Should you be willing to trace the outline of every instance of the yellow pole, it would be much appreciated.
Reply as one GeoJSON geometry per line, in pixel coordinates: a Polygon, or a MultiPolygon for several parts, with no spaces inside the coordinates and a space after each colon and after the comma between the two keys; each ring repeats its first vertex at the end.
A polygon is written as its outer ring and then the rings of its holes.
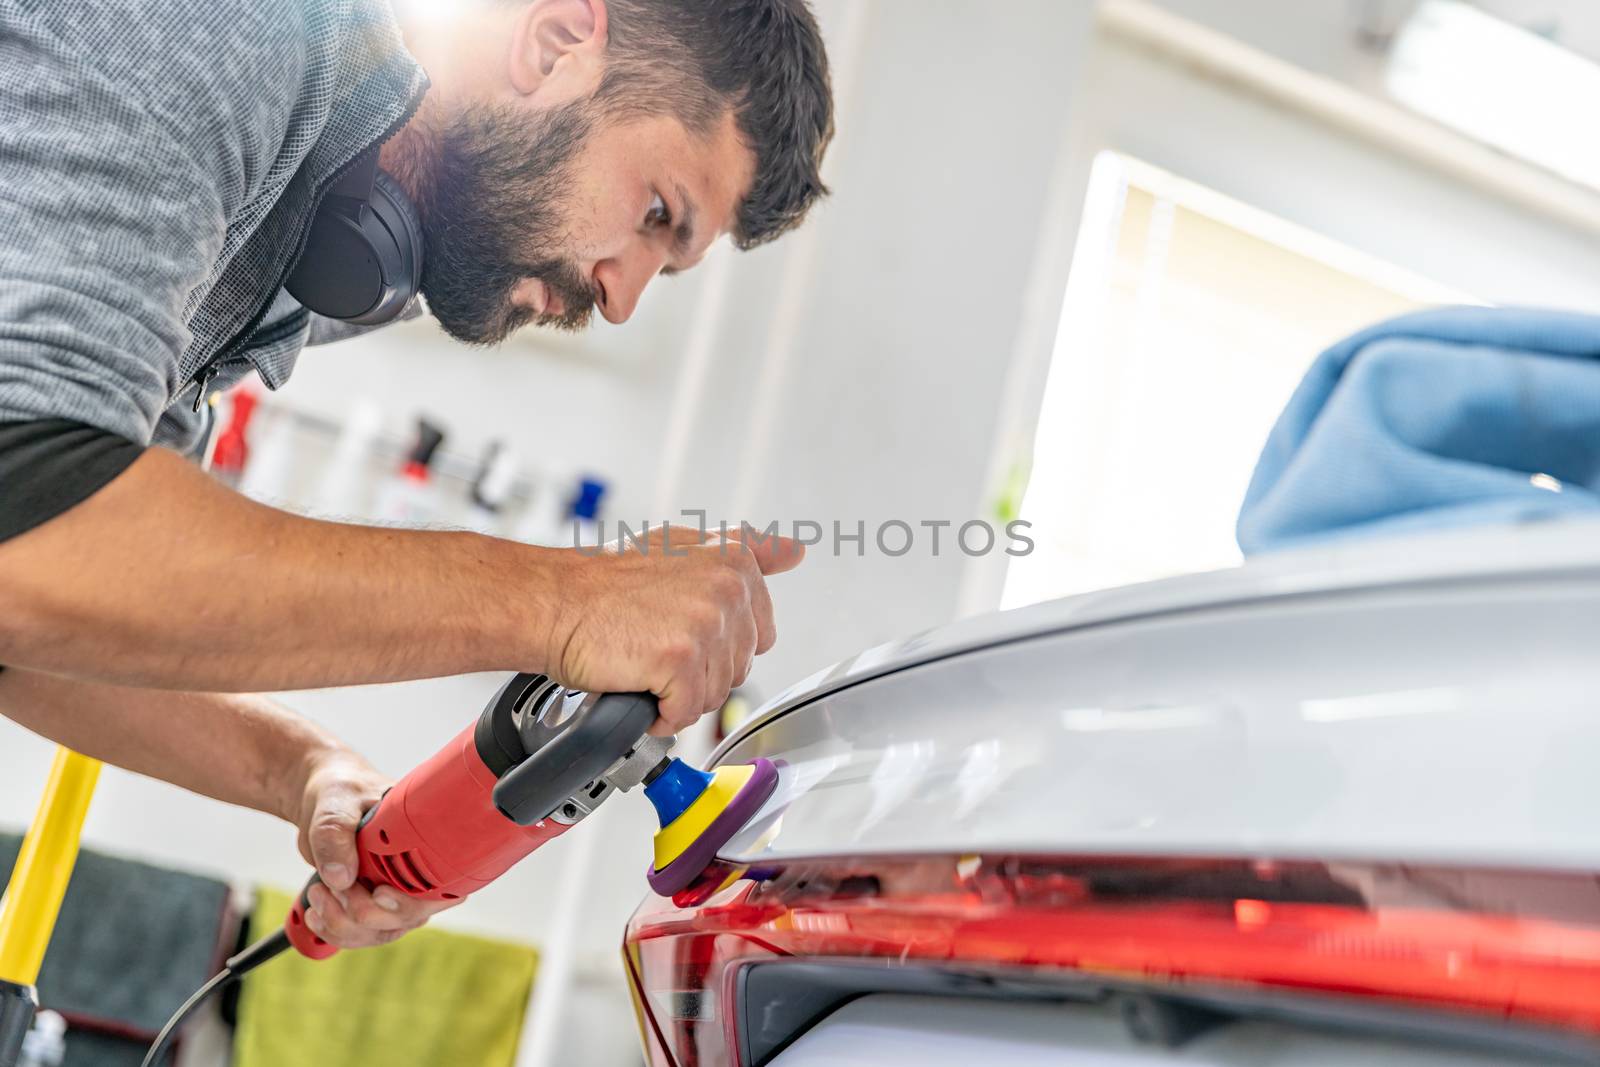
{"type": "Polygon", "coordinates": [[[36,981],[78,853],[81,831],[99,775],[101,763],[60,746],[57,750],[35,819],[25,836],[6,894],[0,902],[0,980],[31,987],[36,981]]]}

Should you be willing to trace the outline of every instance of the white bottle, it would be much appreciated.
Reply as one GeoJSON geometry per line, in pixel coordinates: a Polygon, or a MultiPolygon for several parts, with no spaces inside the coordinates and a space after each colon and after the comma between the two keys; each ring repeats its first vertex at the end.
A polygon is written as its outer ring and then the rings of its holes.
{"type": "Polygon", "coordinates": [[[515,456],[499,439],[490,442],[478,474],[471,488],[469,505],[465,523],[469,528],[485,534],[498,535],[502,525],[504,509],[512,494],[517,476],[515,456]]]}
{"type": "Polygon", "coordinates": [[[260,432],[238,486],[241,493],[261,502],[281,506],[292,504],[294,494],[294,480],[297,443],[297,424],[291,412],[280,407],[263,404],[255,419],[260,432]]]}
{"type": "Polygon", "coordinates": [[[513,539],[529,544],[550,547],[572,547],[572,532],[570,526],[563,527],[563,520],[567,512],[569,492],[564,492],[556,481],[541,481],[533,487],[530,500],[518,518],[512,534],[513,539]]]}
{"type": "Polygon", "coordinates": [[[368,514],[369,468],[374,444],[381,430],[383,417],[381,408],[372,399],[362,398],[353,404],[341,428],[337,441],[314,496],[313,514],[329,517],[362,518],[368,514]]]}
{"type": "Polygon", "coordinates": [[[566,524],[570,543],[589,548],[597,548],[602,542],[602,531],[600,525],[602,502],[608,487],[606,482],[595,476],[585,476],[579,480],[576,492],[569,506],[566,524]]]}

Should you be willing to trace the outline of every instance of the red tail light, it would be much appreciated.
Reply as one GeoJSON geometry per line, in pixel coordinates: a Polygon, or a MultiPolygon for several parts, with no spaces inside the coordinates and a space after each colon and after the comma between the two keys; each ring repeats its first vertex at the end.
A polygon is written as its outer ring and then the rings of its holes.
{"type": "Polygon", "coordinates": [[[1591,874],[1447,869],[1387,864],[989,857],[802,861],[733,882],[690,908],[652,898],[629,924],[625,952],[648,1054],[654,1067],[730,1067],[740,1063],[737,984],[740,969],[761,961],[871,960],[998,969],[1043,978],[1097,976],[1161,990],[1201,988],[1296,991],[1445,1013],[1540,1025],[1600,1039],[1600,885],[1591,874]]]}

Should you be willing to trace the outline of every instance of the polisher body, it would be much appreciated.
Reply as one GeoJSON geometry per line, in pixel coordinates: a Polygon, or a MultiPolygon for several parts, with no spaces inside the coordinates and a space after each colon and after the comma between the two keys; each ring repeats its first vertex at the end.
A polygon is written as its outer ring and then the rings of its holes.
{"type": "MultiPolygon", "coordinates": [[[[543,844],[564,832],[569,826],[549,818],[523,827],[497,809],[491,797],[498,778],[480,755],[474,740],[475,728],[469,727],[395,784],[365,816],[357,833],[360,883],[371,889],[385,884],[413,898],[444,902],[459,899],[489,884],[543,844]]],[[[323,959],[338,951],[305,926],[306,897],[302,892],[285,923],[293,947],[309,958],[323,959]]]]}

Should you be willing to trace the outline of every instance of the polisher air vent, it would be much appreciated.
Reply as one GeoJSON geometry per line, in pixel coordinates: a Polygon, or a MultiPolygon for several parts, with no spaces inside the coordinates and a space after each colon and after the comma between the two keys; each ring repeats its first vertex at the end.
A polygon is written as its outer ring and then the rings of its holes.
{"type": "Polygon", "coordinates": [[[530,675],[522,693],[518,698],[512,717],[520,732],[528,722],[537,720],[539,716],[563,690],[563,686],[544,675],[530,675]]]}
{"type": "Polygon", "coordinates": [[[532,676],[517,705],[513,716],[524,750],[530,754],[537,751],[553,737],[571,717],[577,713],[589,695],[580,691],[568,689],[560,683],[541,675],[532,676]]]}
{"type": "Polygon", "coordinates": [[[396,854],[371,853],[371,857],[393,883],[410,893],[425,893],[433,890],[437,883],[420,861],[414,852],[408,850],[396,854]]]}

